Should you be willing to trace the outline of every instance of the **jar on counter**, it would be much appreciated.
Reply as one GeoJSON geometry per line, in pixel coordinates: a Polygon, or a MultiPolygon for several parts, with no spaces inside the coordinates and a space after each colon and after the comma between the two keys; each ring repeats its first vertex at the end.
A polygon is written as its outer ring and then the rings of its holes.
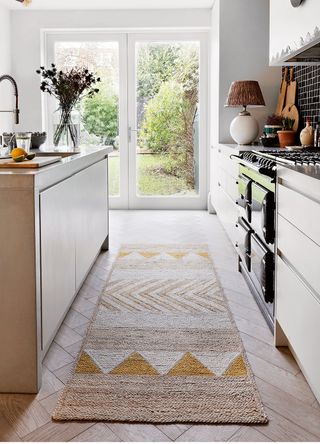
{"type": "Polygon", "coordinates": [[[306,123],[306,127],[301,131],[300,135],[300,139],[302,146],[313,146],[314,142],[314,130],[311,124],[311,119],[308,117],[307,116],[306,123]]]}

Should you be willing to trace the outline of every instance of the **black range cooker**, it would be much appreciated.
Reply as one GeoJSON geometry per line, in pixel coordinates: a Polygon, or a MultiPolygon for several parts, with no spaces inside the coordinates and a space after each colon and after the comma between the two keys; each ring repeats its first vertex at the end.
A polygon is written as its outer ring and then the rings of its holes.
{"type": "Polygon", "coordinates": [[[238,182],[239,196],[237,200],[240,215],[236,225],[238,230],[238,237],[236,245],[239,257],[239,270],[244,276],[269,326],[273,330],[274,314],[274,285],[275,223],[275,197],[276,161],[254,152],[244,152],[237,156],[233,156],[239,158],[239,173],[238,182]]]}
{"type": "Polygon", "coordinates": [[[270,149],[263,151],[253,151],[243,152],[238,156],[234,155],[230,157],[237,157],[239,164],[239,173],[238,182],[239,196],[237,200],[240,215],[236,225],[238,230],[238,239],[236,245],[239,257],[239,270],[244,276],[269,326],[273,330],[274,321],[275,273],[275,212],[276,206],[275,195],[277,164],[300,165],[312,165],[316,168],[320,168],[320,150],[298,150],[270,149]]]}

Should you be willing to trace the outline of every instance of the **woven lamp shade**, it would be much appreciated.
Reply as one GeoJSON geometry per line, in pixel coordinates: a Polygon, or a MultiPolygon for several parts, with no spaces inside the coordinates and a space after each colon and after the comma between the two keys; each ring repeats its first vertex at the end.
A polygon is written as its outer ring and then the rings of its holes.
{"type": "Polygon", "coordinates": [[[244,81],[236,81],[231,84],[225,106],[228,107],[239,107],[243,106],[245,107],[249,106],[254,107],[265,106],[265,103],[258,81],[246,80],[244,81]]]}

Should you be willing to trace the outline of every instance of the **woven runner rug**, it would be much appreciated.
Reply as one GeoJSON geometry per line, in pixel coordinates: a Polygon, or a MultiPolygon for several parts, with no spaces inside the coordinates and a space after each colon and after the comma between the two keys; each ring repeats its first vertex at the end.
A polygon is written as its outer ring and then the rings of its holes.
{"type": "Polygon", "coordinates": [[[118,421],[164,423],[180,422],[203,423],[267,423],[260,398],[241,340],[219,283],[206,245],[181,245],[126,245],[121,249],[80,353],[71,378],[65,387],[53,415],[54,420],[118,421]]]}

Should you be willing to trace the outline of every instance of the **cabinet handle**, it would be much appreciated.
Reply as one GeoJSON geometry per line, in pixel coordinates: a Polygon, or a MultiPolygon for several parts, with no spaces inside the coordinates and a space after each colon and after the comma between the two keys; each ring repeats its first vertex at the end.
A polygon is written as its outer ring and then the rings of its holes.
{"type": "Polygon", "coordinates": [[[222,152],[220,148],[218,149],[218,153],[221,153],[222,152]]]}
{"type": "Polygon", "coordinates": [[[221,187],[221,184],[218,180],[218,186],[221,187]]]}
{"type": "Polygon", "coordinates": [[[236,185],[239,185],[239,181],[236,180],[236,185]]]}

